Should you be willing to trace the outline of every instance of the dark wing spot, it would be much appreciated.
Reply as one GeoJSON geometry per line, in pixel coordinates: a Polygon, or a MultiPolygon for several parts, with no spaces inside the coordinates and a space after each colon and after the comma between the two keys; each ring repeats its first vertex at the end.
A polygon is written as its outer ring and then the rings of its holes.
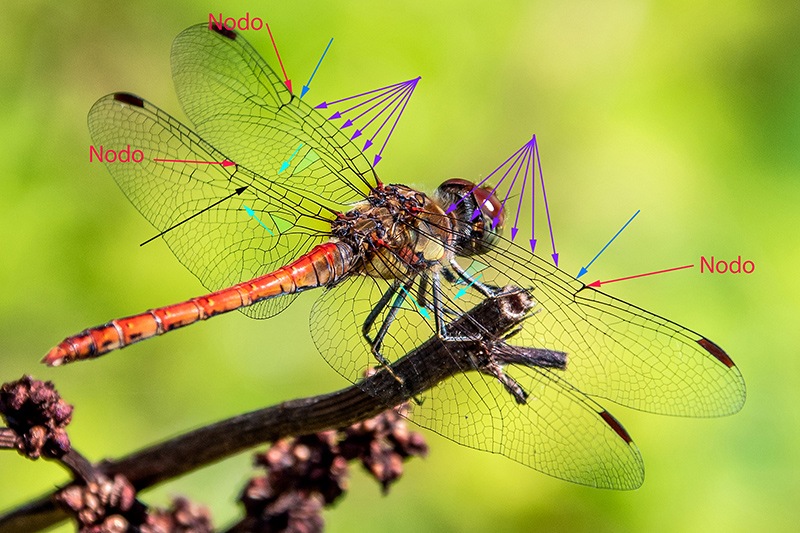
{"type": "Polygon", "coordinates": [[[226,28],[222,25],[217,26],[212,24],[211,30],[231,40],[235,40],[237,37],[237,33],[232,30],[226,28]]]}
{"type": "Polygon", "coordinates": [[[121,102],[138,107],[143,108],[144,106],[144,102],[141,98],[131,94],[127,93],[120,92],[120,93],[113,93],[113,99],[117,101],[121,102]]]}
{"type": "Polygon", "coordinates": [[[624,440],[629,444],[633,442],[631,437],[622,425],[608,412],[608,411],[604,410],[598,413],[609,426],[624,440]]]}
{"type": "Polygon", "coordinates": [[[706,338],[701,338],[703,339],[697,340],[698,344],[702,347],[717,359],[729,368],[733,368],[735,364],[730,357],[726,354],[722,348],[717,345],[706,338]]]}

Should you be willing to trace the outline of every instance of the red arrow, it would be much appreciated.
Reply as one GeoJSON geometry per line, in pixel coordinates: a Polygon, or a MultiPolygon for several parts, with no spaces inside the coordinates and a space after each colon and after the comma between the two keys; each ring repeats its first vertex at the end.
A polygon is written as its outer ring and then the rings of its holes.
{"type": "Polygon", "coordinates": [[[289,80],[284,67],[282,60],[278,51],[277,46],[270,28],[269,24],[265,24],[267,28],[274,49],[280,65],[282,72],[284,76],[284,83],[289,91],[292,94],[292,87],[291,80],[289,80]]]}
{"type": "Polygon", "coordinates": [[[206,164],[213,165],[218,164],[227,167],[236,165],[235,163],[229,160],[225,160],[217,162],[213,161],[191,160],[164,159],[154,158],[153,161],[160,162],[174,162],[179,163],[202,164],[206,164]]]}
{"type": "Polygon", "coordinates": [[[694,267],[694,265],[685,265],[687,266],[676,267],[668,269],[635,275],[621,278],[604,281],[598,280],[586,286],[595,288],[605,284],[626,280],[648,276],[658,274],[680,270],[694,267]]]}

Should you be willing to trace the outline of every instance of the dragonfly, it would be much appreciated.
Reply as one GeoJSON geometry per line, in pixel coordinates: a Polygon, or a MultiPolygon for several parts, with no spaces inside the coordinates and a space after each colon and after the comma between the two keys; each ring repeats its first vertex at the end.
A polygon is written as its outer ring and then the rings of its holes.
{"type": "Polygon", "coordinates": [[[172,75],[180,102],[192,129],[149,102],[130,93],[113,93],[94,103],[87,120],[94,144],[117,150],[130,146],[146,154],[142,162],[106,163],[119,188],[156,230],[173,253],[211,293],[109,322],[65,339],[45,356],[44,363],[57,365],[95,357],[232,310],[260,320],[281,313],[303,290],[319,291],[310,316],[310,333],[319,351],[335,370],[355,384],[373,365],[385,368],[434,335],[448,342],[448,325],[507,286],[528,290],[536,305],[507,341],[507,349],[544,348],[566,354],[566,366],[507,365],[503,384],[481,372],[464,372],[440,382],[410,407],[410,419],[463,445],[503,455],[554,477],[601,488],[634,489],[643,483],[644,469],[640,452],[624,428],[599,402],[606,400],[638,410],[674,416],[713,417],[739,412],[745,400],[745,384],[739,369],[721,347],[696,332],[588,286],[502,236],[503,208],[490,189],[460,178],[447,179],[430,195],[403,184],[385,184],[360,149],[338,128],[292,92],[240,33],[203,24],[182,31],[172,46],[172,75]],[[221,164],[186,164],[173,161],[184,160],[221,164]]]}

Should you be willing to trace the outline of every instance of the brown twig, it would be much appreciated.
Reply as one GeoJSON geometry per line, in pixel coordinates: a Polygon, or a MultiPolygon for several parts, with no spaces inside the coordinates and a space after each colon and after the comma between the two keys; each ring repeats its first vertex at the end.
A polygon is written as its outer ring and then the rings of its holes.
{"type": "MultiPolygon", "coordinates": [[[[533,304],[525,290],[513,289],[495,298],[486,300],[448,326],[449,333],[462,338],[474,338],[480,340],[446,343],[435,336],[391,365],[391,372],[380,371],[352,386],[334,393],[290,401],[227,419],[146,448],[121,459],[102,462],[95,467],[110,478],[121,473],[139,491],[266,442],[293,435],[304,435],[327,429],[342,427],[374,416],[424,392],[445,379],[458,373],[475,370],[495,375],[480,364],[482,360],[489,365],[491,352],[504,344],[499,339],[522,321],[533,304]]],[[[0,517],[0,533],[32,531],[51,526],[65,519],[67,515],[54,505],[51,493],[0,517]]]]}
{"type": "Polygon", "coordinates": [[[73,479],[80,480],[87,482],[97,482],[102,476],[97,467],[76,450],[73,448],[62,457],[60,458],[60,462],[71,472],[73,479]]]}
{"type": "Polygon", "coordinates": [[[0,430],[0,449],[16,449],[17,445],[17,441],[18,437],[16,432],[9,428],[2,427],[0,430]]]}

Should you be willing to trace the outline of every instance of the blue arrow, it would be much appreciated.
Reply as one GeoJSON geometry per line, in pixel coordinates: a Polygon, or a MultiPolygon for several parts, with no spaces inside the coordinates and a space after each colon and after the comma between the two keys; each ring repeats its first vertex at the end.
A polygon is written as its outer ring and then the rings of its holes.
{"type": "Polygon", "coordinates": [[[333,42],[333,38],[331,38],[322,55],[312,73],[307,84],[302,86],[300,98],[302,98],[308,92],[310,84],[327,52],[333,42]]]}
{"type": "Polygon", "coordinates": [[[248,215],[252,217],[263,227],[264,227],[271,236],[274,236],[274,233],[258,218],[253,210],[247,206],[243,206],[244,210],[246,211],[248,215]]]}
{"type": "Polygon", "coordinates": [[[610,240],[597,254],[586,266],[581,268],[576,278],[579,278],[587,273],[589,268],[594,262],[608,247],[633,220],[640,212],[638,209],[634,214],[622,227],[610,240]]]}

